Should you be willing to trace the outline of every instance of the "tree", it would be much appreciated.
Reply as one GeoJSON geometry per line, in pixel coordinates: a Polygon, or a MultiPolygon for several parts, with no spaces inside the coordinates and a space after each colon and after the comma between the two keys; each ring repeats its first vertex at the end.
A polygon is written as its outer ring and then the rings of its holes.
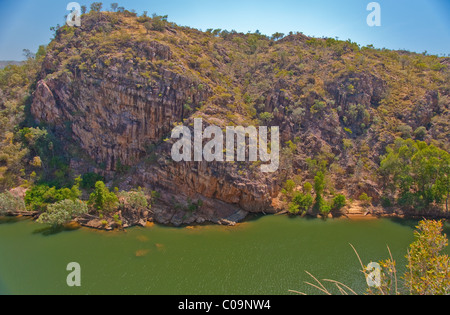
{"type": "Polygon", "coordinates": [[[384,182],[392,183],[389,188],[394,192],[399,192],[398,204],[413,209],[424,209],[429,208],[432,203],[445,204],[447,212],[450,187],[449,182],[450,154],[432,145],[428,145],[424,142],[420,141],[397,139],[393,145],[387,148],[388,153],[381,162],[380,171],[384,178],[384,182]]]}
{"type": "Polygon", "coordinates": [[[445,234],[443,234],[443,223],[440,221],[422,221],[417,228],[419,230],[415,232],[415,242],[411,244],[410,248],[406,257],[408,261],[407,270],[404,277],[406,286],[410,294],[417,295],[446,295],[450,294],[450,260],[448,256],[441,253],[448,245],[448,240],[445,234]]]}
{"type": "Polygon", "coordinates": [[[298,208],[299,210],[304,211],[308,211],[313,204],[314,202],[313,197],[308,192],[307,194],[297,193],[294,197],[292,201],[298,208]]]}
{"type": "Polygon", "coordinates": [[[81,8],[81,14],[85,14],[87,12],[87,8],[86,5],[82,5],[81,8]]]}
{"type": "Polygon", "coordinates": [[[46,185],[38,185],[33,187],[26,192],[25,197],[25,203],[28,209],[34,211],[46,211],[49,205],[68,199],[74,201],[81,197],[81,191],[78,189],[82,178],[77,178],[73,187],[71,188],[64,188],[58,189],[54,187],[50,187],[46,185]]]}
{"type": "Polygon", "coordinates": [[[284,188],[288,194],[292,194],[296,186],[295,182],[292,180],[287,180],[285,184],[284,183],[284,188]]]}
{"type": "Polygon", "coordinates": [[[300,210],[299,205],[295,204],[297,203],[292,202],[290,204],[289,202],[288,209],[289,213],[293,214],[291,215],[296,215],[298,214],[300,210]]]}
{"type": "Polygon", "coordinates": [[[162,16],[158,16],[157,14],[153,13],[152,16],[152,29],[156,31],[163,32],[165,29],[167,21],[168,15],[162,16]]]}
{"type": "Polygon", "coordinates": [[[67,224],[75,218],[84,214],[88,213],[88,208],[85,202],[78,200],[70,200],[66,199],[61,201],[54,204],[49,205],[47,211],[42,214],[37,221],[38,223],[49,224],[56,226],[67,224]]]}
{"type": "Polygon", "coordinates": [[[95,184],[95,190],[90,196],[88,203],[88,205],[92,206],[98,211],[112,212],[112,211],[116,210],[119,204],[119,201],[117,197],[114,193],[109,191],[104,182],[100,181],[95,184]]]}
{"type": "Polygon", "coordinates": [[[116,11],[118,8],[118,3],[111,3],[111,9],[113,12],[117,12],[116,11]]]}
{"type": "Polygon", "coordinates": [[[335,211],[340,211],[346,204],[346,199],[344,195],[340,194],[333,198],[332,205],[332,210],[335,211]]]}
{"type": "Polygon", "coordinates": [[[102,181],[104,180],[103,176],[100,175],[95,173],[87,173],[82,176],[82,178],[81,187],[85,189],[93,189],[98,181],[102,181]]]}
{"type": "Polygon", "coordinates": [[[417,140],[423,141],[425,137],[427,134],[427,129],[424,127],[422,126],[418,128],[414,131],[414,134],[417,140]]]}
{"type": "Polygon", "coordinates": [[[23,49],[23,54],[26,58],[27,59],[33,59],[37,56],[28,49],[23,49]]]}
{"type": "Polygon", "coordinates": [[[304,193],[309,194],[310,194],[313,188],[314,187],[310,184],[312,183],[306,182],[303,187],[303,189],[304,193]]]}
{"type": "Polygon", "coordinates": [[[22,198],[20,198],[16,196],[9,192],[5,192],[5,193],[0,194],[0,215],[4,215],[9,212],[12,211],[10,212],[26,211],[25,204],[22,198]]]}
{"type": "Polygon", "coordinates": [[[142,190],[138,190],[136,191],[124,192],[120,192],[118,195],[119,201],[122,208],[126,208],[136,210],[142,210],[149,209],[152,207],[151,206],[148,202],[147,197],[143,191],[142,190]]]}
{"type": "Polygon", "coordinates": [[[145,28],[147,32],[147,35],[152,29],[153,31],[153,26],[151,22],[147,21],[149,22],[145,22],[144,25],[145,28]]]}
{"type": "Polygon", "coordinates": [[[277,32],[272,35],[272,40],[276,41],[284,37],[285,34],[277,32]]]}
{"type": "Polygon", "coordinates": [[[93,2],[90,7],[91,11],[94,12],[100,12],[102,10],[103,4],[102,2],[93,2]]]}
{"type": "Polygon", "coordinates": [[[323,172],[319,171],[315,177],[314,180],[314,190],[316,194],[314,206],[314,210],[323,214],[328,214],[331,210],[331,206],[324,200],[323,195],[324,190],[325,186],[325,175],[323,172]]]}
{"type": "Polygon", "coordinates": [[[273,119],[274,119],[274,115],[273,114],[268,112],[265,112],[260,114],[260,119],[262,123],[266,124],[270,124],[273,119]]]}

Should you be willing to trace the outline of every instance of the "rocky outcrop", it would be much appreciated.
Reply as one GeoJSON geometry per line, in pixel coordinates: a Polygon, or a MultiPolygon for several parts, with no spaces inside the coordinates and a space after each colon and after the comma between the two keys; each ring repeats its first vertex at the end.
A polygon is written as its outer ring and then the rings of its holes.
{"type": "MultiPolygon", "coordinates": [[[[277,211],[272,204],[287,179],[299,178],[304,182],[314,182],[314,162],[327,163],[335,188],[353,198],[365,192],[377,203],[382,193],[376,178],[376,171],[387,146],[398,136],[396,126],[403,123],[415,129],[424,126],[427,130],[426,137],[445,140],[448,128],[448,92],[418,84],[418,93],[403,103],[408,112],[389,103],[406,97],[393,82],[394,78],[405,79],[401,62],[368,48],[368,53],[349,42],[312,38],[294,33],[276,42],[259,34],[241,34],[234,32],[222,32],[220,36],[168,23],[160,31],[146,29],[144,22],[149,18],[111,12],[83,14],[82,28],[61,28],[49,46],[32,101],[31,112],[36,120],[50,126],[61,137],[70,137],[71,147],[81,147],[83,153],[70,154],[72,174],[101,173],[110,186],[126,190],[139,186],[158,191],[162,195],[148,212],[122,211],[120,215],[125,226],[143,225],[148,221],[178,225],[207,222],[233,224],[250,213],[273,213],[277,211]],[[174,162],[170,156],[172,141],[168,139],[175,124],[192,127],[194,115],[218,126],[261,124],[280,127],[281,158],[279,171],[272,175],[253,171],[258,164],[238,163],[174,162]]],[[[84,224],[97,226],[104,223],[88,218],[84,224]]],[[[434,76],[420,73],[421,81],[434,76]]],[[[448,65],[448,59],[441,59],[442,65],[448,65]]],[[[419,75],[414,70],[411,74],[419,80],[419,75]]]]}
{"type": "MultiPolygon", "coordinates": [[[[69,128],[73,139],[99,167],[93,167],[87,162],[74,157],[70,165],[80,173],[96,170],[111,178],[120,166],[132,166],[136,169],[128,182],[120,182],[119,187],[125,189],[138,186],[147,187],[161,192],[162,198],[155,206],[152,213],[123,213],[124,225],[144,224],[148,220],[160,223],[177,225],[193,223],[211,222],[231,225],[245,217],[248,212],[271,212],[271,198],[277,194],[277,186],[273,180],[254,180],[238,174],[231,164],[219,163],[174,163],[170,158],[170,147],[159,144],[165,137],[169,137],[174,125],[183,121],[188,116],[184,105],[189,102],[192,107],[207,101],[211,94],[211,89],[203,84],[199,89],[199,81],[165,69],[160,71],[160,78],[155,84],[148,85],[140,73],[131,66],[124,65],[125,69],[99,66],[96,71],[74,75],[66,71],[48,75],[38,82],[33,98],[31,111],[36,120],[51,125],[58,132],[69,128]],[[161,146],[155,154],[159,157],[157,165],[138,164],[147,153],[150,146],[157,144],[161,146]],[[202,200],[202,206],[194,212],[185,210],[189,205],[188,200],[202,200]]],[[[154,44],[149,51],[140,46],[147,58],[171,58],[170,50],[162,44],[154,44]]],[[[95,227],[102,224],[99,220],[85,220],[82,224],[95,227]]],[[[53,64],[47,60],[45,64],[53,64]]]]}

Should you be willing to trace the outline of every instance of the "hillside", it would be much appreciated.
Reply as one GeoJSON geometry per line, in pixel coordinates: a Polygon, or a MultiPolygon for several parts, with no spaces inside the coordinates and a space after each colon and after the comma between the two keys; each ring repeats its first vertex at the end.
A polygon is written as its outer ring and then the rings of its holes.
{"type": "MultiPolygon", "coordinates": [[[[443,166],[442,177],[433,177],[429,188],[440,193],[431,199],[426,208],[443,208],[448,188],[442,181],[448,178],[450,83],[450,59],[402,51],[381,50],[331,38],[311,38],[299,33],[269,37],[258,33],[245,34],[220,30],[201,31],[168,22],[165,17],[147,17],[126,12],[92,12],[83,15],[81,28],[65,26],[57,30],[51,44],[25,67],[32,67],[36,72],[23,73],[13,80],[12,72],[19,68],[7,67],[1,77],[0,103],[3,113],[7,110],[16,112],[17,120],[2,124],[2,154],[0,158],[3,188],[46,182],[61,186],[67,185],[78,175],[98,173],[110,186],[125,190],[141,187],[159,194],[151,213],[121,213],[125,221],[136,222],[151,218],[158,222],[178,225],[209,221],[226,224],[241,220],[249,212],[275,213],[287,209],[301,192],[308,193],[305,183],[313,183],[316,203],[327,202],[339,195],[375,207],[384,203],[386,211],[404,196],[405,188],[395,186],[397,178],[387,165],[388,153],[403,146],[414,147],[416,141],[424,141],[443,166]],[[169,139],[172,129],[179,124],[192,127],[194,118],[202,118],[205,125],[230,126],[279,126],[282,146],[279,171],[268,174],[260,173],[258,162],[188,162],[176,163],[169,157],[173,140],[169,139]],[[322,189],[318,188],[320,179],[323,174],[322,189]]],[[[328,212],[320,207],[306,207],[305,213],[328,212]]],[[[423,200],[417,187],[416,198],[423,200]]]]}
{"type": "Polygon", "coordinates": [[[20,65],[24,63],[20,61],[0,61],[0,69],[2,69],[9,65],[20,65]]]}

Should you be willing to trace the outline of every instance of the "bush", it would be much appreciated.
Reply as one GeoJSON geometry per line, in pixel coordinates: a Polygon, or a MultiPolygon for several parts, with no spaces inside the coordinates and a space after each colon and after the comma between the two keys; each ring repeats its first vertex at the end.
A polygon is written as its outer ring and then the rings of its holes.
{"type": "Polygon", "coordinates": [[[22,198],[17,197],[11,193],[10,192],[7,192],[0,194],[0,215],[3,215],[11,211],[11,212],[24,211],[26,210],[25,205],[25,204],[22,198]]]}
{"type": "Polygon", "coordinates": [[[412,295],[446,295],[450,294],[450,260],[448,256],[443,253],[448,244],[447,236],[443,232],[443,223],[440,221],[421,221],[415,233],[415,242],[411,245],[406,257],[408,261],[408,270],[404,276],[406,287],[412,295]]]}
{"type": "Polygon", "coordinates": [[[362,201],[363,205],[366,206],[370,206],[370,205],[372,201],[372,197],[370,197],[366,194],[368,193],[364,193],[360,195],[359,200],[362,201]]]}
{"type": "Polygon", "coordinates": [[[37,221],[39,223],[55,225],[62,225],[68,223],[78,216],[88,213],[88,208],[85,202],[77,199],[76,201],[66,199],[62,201],[47,206],[47,211],[42,214],[37,221]]]}
{"type": "Polygon", "coordinates": [[[303,194],[299,193],[295,195],[293,199],[293,204],[297,205],[300,211],[308,211],[313,204],[314,201],[312,196],[308,193],[309,194],[303,194]]]}
{"type": "Polygon", "coordinates": [[[168,15],[163,16],[159,16],[155,14],[153,14],[152,17],[152,29],[156,31],[163,32],[165,29],[167,22],[168,15]]]}
{"type": "Polygon", "coordinates": [[[304,193],[309,194],[310,194],[313,188],[312,184],[308,182],[306,182],[303,187],[303,189],[304,193]]]}
{"type": "Polygon", "coordinates": [[[322,198],[317,199],[319,200],[316,199],[316,203],[315,205],[321,214],[325,216],[329,214],[331,212],[332,208],[331,204],[322,198]]]}
{"type": "Polygon", "coordinates": [[[300,210],[298,205],[296,203],[292,202],[291,202],[288,207],[289,214],[290,213],[294,215],[297,215],[298,214],[300,210]]]}
{"type": "Polygon", "coordinates": [[[414,132],[415,137],[417,140],[421,140],[422,141],[425,137],[427,134],[427,130],[426,128],[422,126],[422,127],[417,128],[414,132]]]}
{"type": "Polygon", "coordinates": [[[287,180],[285,184],[284,183],[284,187],[285,191],[289,194],[292,194],[296,186],[295,182],[292,180],[287,180]]]}
{"type": "Polygon", "coordinates": [[[71,189],[67,188],[57,189],[54,187],[50,187],[46,185],[38,185],[33,187],[26,192],[25,199],[25,203],[28,209],[32,211],[46,211],[49,204],[56,203],[67,199],[74,201],[79,198],[80,198],[81,194],[79,187],[81,180],[80,178],[77,178],[75,184],[71,189]]]}
{"type": "Polygon", "coordinates": [[[89,199],[88,204],[93,207],[98,211],[112,212],[117,209],[119,205],[119,201],[116,195],[110,191],[102,181],[100,181],[95,184],[95,191],[91,194],[89,199]]]}
{"type": "Polygon", "coordinates": [[[332,208],[334,211],[338,211],[342,209],[346,204],[346,198],[344,195],[340,194],[333,198],[332,204],[332,208]]]}
{"type": "Polygon", "coordinates": [[[143,191],[137,190],[139,191],[121,192],[118,195],[118,196],[120,204],[123,208],[129,208],[137,210],[147,209],[151,208],[148,202],[147,197],[143,191]]]}
{"type": "Polygon", "coordinates": [[[85,189],[93,189],[98,181],[102,181],[104,180],[103,176],[100,175],[95,173],[87,173],[82,176],[81,187],[85,189]]]}
{"type": "Polygon", "coordinates": [[[380,172],[384,177],[384,182],[389,183],[392,191],[399,193],[398,203],[416,210],[427,209],[434,203],[442,205],[448,210],[448,202],[450,194],[449,173],[450,175],[450,154],[447,152],[427,143],[419,141],[397,139],[393,145],[387,148],[388,155],[381,161],[380,172]]]}
{"type": "Polygon", "coordinates": [[[265,112],[260,114],[260,119],[263,124],[270,124],[274,118],[274,116],[273,114],[268,112],[265,112]]]}

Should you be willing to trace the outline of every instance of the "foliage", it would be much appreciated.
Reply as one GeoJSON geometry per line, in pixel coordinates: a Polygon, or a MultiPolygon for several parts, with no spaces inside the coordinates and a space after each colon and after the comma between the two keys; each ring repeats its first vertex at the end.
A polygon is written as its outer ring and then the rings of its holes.
{"type": "Polygon", "coordinates": [[[288,209],[289,213],[293,215],[297,215],[298,214],[300,210],[299,205],[295,204],[297,203],[292,202],[290,204],[289,202],[288,209]]]}
{"type": "Polygon", "coordinates": [[[309,194],[310,194],[313,188],[312,184],[308,182],[307,182],[303,185],[303,189],[304,193],[309,194]]]}
{"type": "Polygon", "coordinates": [[[332,201],[332,210],[337,211],[341,210],[346,204],[346,198],[344,195],[340,194],[336,196],[335,196],[332,201]]]}
{"type": "Polygon", "coordinates": [[[292,180],[287,180],[285,184],[284,183],[284,188],[287,194],[292,194],[296,186],[295,182],[292,180]]]}
{"type": "Polygon", "coordinates": [[[196,211],[200,209],[203,205],[203,201],[199,199],[197,202],[193,202],[192,200],[188,199],[187,210],[187,211],[191,213],[196,211]]]}
{"type": "MultiPolygon", "coordinates": [[[[443,232],[443,221],[424,220],[419,223],[414,234],[416,240],[411,244],[406,257],[408,262],[403,278],[404,283],[400,283],[395,261],[389,248],[390,258],[379,262],[381,268],[380,272],[379,285],[375,287],[368,287],[366,294],[371,295],[450,295],[450,257],[442,252],[448,245],[448,241],[447,237],[443,232]]],[[[340,282],[332,280],[321,280],[337,287],[340,293],[344,295],[352,294],[359,295],[352,288],[340,282]]],[[[309,285],[328,295],[333,294],[322,282],[307,272],[317,283],[317,285],[306,282],[309,285]]],[[[360,270],[366,279],[371,276],[371,271],[363,263],[356,249],[351,245],[357,256],[362,269],[360,270]]],[[[301,292],[290,290],[290,292],[301,294],[301,292]]]]}
{"type": "Polygon", "coordinates": [[[118,3],[111,3],[111,9],[113,12],[117,11],[118,7],[118,3]]]}
{"type": "Polygon", "coordinates": [[[370,206],[372,202],[372,197],[370,197],[366,194],[368,193],[363,193],[359,196],[359,200],[362,201],[363,205],[366,206],[370,206]]]}
{"type": "Polygon", "coordinates": [[[30,154],[30,151],[26,144],[22,143],[17,134],[20,125],[27,120],[26,110],[31,100],[30,96],[32,92],[31,88],[35,81],[42,61],[45,55],[45,46],[40,46],[36,55],[28,51],[26,55],[28,59],[21,65],[10,65],[0,70],[0,191],[18,186],[25,175],[21,170],[26,171],[28,162],[30,158],[34,158],[37,154],[30,154]]]}
{"type": "Polygon", "coordinates": [[[313,198],[310,193],[303,194],[301,193],[296,193],[292,201],[297,207],[298,205],[298,209],[304,212],[309,210],[313,204],[314,201],[313,198]]]}
{"type": "Polygon", "coordinates": [[[428,145],[424,142],[418,141],[397,139],[393,146],[389,147],[387,156],[381,161],[380,172],[385,178],[387,182],[391,182],[390,190],[399,192],[398,204],[410,208],[423,209],[429,208],[432,203],[445,204],[448,212],[448,202],[450,190],[450,154],[432,145],[428,145]]]}
{"type": "Polygon", "coordinates": [[[119,204],[119,200],[115,194],[109,190],[106,186],[103,181],[98,181],[95,185],[95,190],[90,196],[88,203],[88,205],[92,206],[95,210],[99,211],[112,212],[118,208],[119,204]]]}
{"type": "Polygon", "coordinates": [[[0,194],[0,215],[3,215],[9,212],[27,211],[26,210],[25,204],[22,198],[20,198],[9,192],[5,192],[5,193],[0,194]]]}
{"type": "Polygon", "coordinates": [[[314,209],[317,212],[321,212],[322,214],[322,212],[327,209],[324,209],[325,205],[325,201],[323,198],[323,194],[325,186],[325,176],[323,172],[319,171],[316,175],[314,179],[314,189],[316,196],[315,198],[314,209]]]}
{"type": "Polygon", "coordinates": [[[159,16],[155,14],[153,14],[152,17],[152,23],[151,21],[152,30],[163,32],[165,29],[167,22],[168,15],[163,16],[159,16]]]}
{"type": "Polygon", "coordinates": [[[70,200],[74,201],[81,197],[81,192],[79,189],[81,178],[77,178],[73,187],[71,188],[65,188],[57,189],[54,187],[50,187],[46,185],[38,185],[34,186],[26,192],[25,197],[25,203],[28,210],[35,211],[46,211],[49,205],[55,203],[65,200],[70,200]]]}
{"type": "Polygon", "coordinates": [[[96,12],[100,12],[102,10],[103,4],[102,2],[93,2],[90,7],[91,11],[96,12]]]}
{"type": "Polygon", "coordinates": [[[123,191],[118,194],[118,196],[121,207],[125,208],[129,208],[137,210],[149,209],[151,206],[148,202],[148,200],[146,194],[141,190],[135,190],[137,191],[133,191],[127,192],[123,191]]]}
{"type": "Polygon", "coordinates": [[[408,260],[407,271],[404,276],[405,280],[405,284],[410,294],[417,295],[446,295],[450,294],[450,258],[442,253],[444,249],[448,246],[448,241],[447,236],[443,233],[443,223],[440,221],[421,221],[415,233],[415,242],[411,244],[410,248],[406,257],[408,260]]]}
{"type": "Polygon", "coordinates": [[[42,214],[37,221],[37,222],[45,224],[58,225],[62,225],[70,222],[75,218],[84,214],[88,213],[88,208],[85,202],[77,199],[75,200],[66,199],[47,206],[47,211],[42,214]]]}
{"type": "Polygon", "coordinates": [[[260,114],[260,119],[263,124],[270,124],[274,118],[274,116],[273,114],[268,112],[265,112],[260,114]]]}
{"type": "Polygon", "coordinates": [[[81,187],[85,189],[93,189],[98,181],[102,181],[104,180],[103,176],[100,175],[96,173],[87,173],[82,176],[81,187]]]}

